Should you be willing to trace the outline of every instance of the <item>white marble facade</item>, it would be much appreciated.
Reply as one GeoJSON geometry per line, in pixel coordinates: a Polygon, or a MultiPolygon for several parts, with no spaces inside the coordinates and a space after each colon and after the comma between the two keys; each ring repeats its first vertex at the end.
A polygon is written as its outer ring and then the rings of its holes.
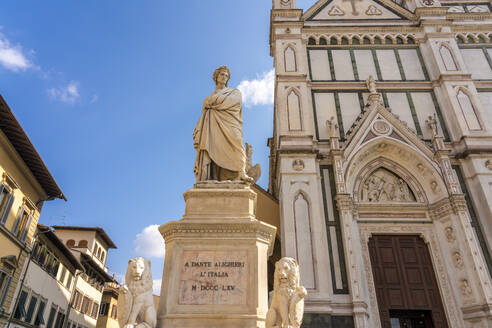
{"type": "MultiPolygon", "coordinates": [[[[305,315],[324,316],[336,327],[382,327],[368,243],[373,235],[419,235],[425,242],[431,259],[446,322],[441,327],[492,327],[492,282],[490,273],[492,242],[492,120],[492,19],[488,3],[470,6],[456,2],[411,0],[404,2],[404,7],[390,0],[320,0],[308,9],[298,9],[294,0],[273,0],[270,45],[276,71],[274,136],[271,141],[270,191],[278,198],[280,207],[282,256],[296,258],[300,264],[301,282],[308,292],[305,303],[305,315]],[[370,94],[365,81],[370,75],[375,78],[378,95],[370,94]]],[[[304,325],[311,327],[316,322],[309,319],[304,325]]]]}

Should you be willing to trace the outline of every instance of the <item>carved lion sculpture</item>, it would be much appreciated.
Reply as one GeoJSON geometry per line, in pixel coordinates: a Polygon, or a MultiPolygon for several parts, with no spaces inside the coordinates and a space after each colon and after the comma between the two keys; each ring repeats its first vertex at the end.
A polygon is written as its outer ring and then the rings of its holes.
{"type": "Polygon", "coordinates": [[[117,316],[120,327],[125,328],[154,328],[156,325],[156,315],[153,298],[152,288],[153,282],[151,274],[151,264],[149,260],[141,257],[136,257],[128,261],[128,266],[125,277],[125,283],[121,286],[118,299],[118,311],[117,316]]]}
{"type": "Polygon", "coordinates": [[[306,289],[299,284],[300,275],[299,274],[299,266],[296,260],[288,257],[284,257],[277,262],[275,266],[274,279],[274,287],[272,300],[270,308],[267,313],[266,320],[266,328],[298,328],[301,326],[304,309],[304,299],[307,294],[306,289]]]}

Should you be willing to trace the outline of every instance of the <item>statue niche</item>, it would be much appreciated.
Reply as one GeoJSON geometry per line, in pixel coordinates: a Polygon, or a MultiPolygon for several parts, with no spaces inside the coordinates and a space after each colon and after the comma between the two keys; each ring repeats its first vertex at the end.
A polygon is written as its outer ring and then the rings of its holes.
{"type": "Polygon", "coordinates": [[[416,199],[408,184],[401,178],[395,174],[384,168],[378,168],[365,179],[361,185],[361,195],[360,199],[365,202],[377,203],[382,202],[415,202],[416,199]]]}

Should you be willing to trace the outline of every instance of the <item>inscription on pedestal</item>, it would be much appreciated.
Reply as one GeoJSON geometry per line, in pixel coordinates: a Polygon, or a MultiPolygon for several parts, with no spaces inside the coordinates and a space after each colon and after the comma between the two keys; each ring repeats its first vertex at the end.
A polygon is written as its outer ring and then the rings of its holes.
{"type": "Polygon", "coordinates": [[[248,273],[247,251],[184,251],[181,273],[179,296],[179,304],[184,305],[246,305],[249,278],[248,273]]]}

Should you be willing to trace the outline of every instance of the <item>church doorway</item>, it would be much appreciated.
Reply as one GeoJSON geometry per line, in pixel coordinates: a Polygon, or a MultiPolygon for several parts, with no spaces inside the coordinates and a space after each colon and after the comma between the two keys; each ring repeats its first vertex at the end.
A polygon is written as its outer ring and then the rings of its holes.
{"type": "Polygon", "coordinates": [[[418,235],[373,235],[369,241],[369,250],[382,328],[448,328],[439,291],[428,248],[424,241],[418,235]]]}

